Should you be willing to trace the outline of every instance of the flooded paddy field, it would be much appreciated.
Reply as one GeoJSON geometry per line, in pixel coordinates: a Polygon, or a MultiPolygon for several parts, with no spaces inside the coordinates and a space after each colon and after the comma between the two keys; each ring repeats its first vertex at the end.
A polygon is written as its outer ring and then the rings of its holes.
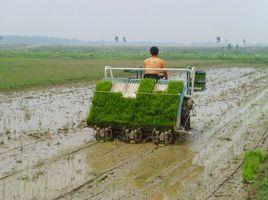
{"type": "Polygon", "coordinates": [[[268,126],[268,70],[264,68],[209,68],[207,74],[207,90],[201,93],[196,93],[194,98],[196,102],[195,109],[196,115],[192,117],[192,131],[186,143],[159,147],[151,143],[135,144],[126,144],[118,141],[102,143],[97,143],[93,138],[93,130],[87,127],[84,120],[87,116],[94,87],[93,85],[85,84],[58,87],[20,92],[0,93],[0,199],[245,199],[247,195],[239,169],[244,151],[258,146],[264,149],[268,148],[268,141],[263,136],[268,126]]]}

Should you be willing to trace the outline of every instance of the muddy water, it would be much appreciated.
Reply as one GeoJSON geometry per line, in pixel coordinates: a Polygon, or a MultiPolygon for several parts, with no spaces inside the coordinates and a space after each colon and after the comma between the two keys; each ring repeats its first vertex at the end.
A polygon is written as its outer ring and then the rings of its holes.
{"type": "Polygon", "coordinates": [[[55,195],[60,195],[65,190],[72,189],[73,187],[77,187],[86,180],[91,175],[86,172],[89,172],[88,165],[85,161],[85,156],[83,152],[78,152],[75,156],[71,155],[65,156],[65,157],[48,164],[40,164],[33,168],[31,166],[27,166],[25,170],[20,173],[15,174],[6,178],[2,180],[0,184],[1,192],[1,199],[28,199],[32,198],[41,199],[50,199],[55,197],[55,195]]]}
{"type": "Polygon", "coordinates": [[[0,94],[0,135],[5,134],[16,134],[45,131],[55,132],[60,128],[67,129],[72,127],[86,118],[88,111],[91,95],[92,97],[92,86],[88,85],[83,85],[68,87],[59,87],[48,89],[42,89],[39,91],[29,91],[21,93],[22,92],[7,94],[0,94]]]}
{"type": "MultiPolygon", "coordinates": [[[[35,138],[27,134],[15,139],[5,139],[4,144],[0,145],[0,187],[2,199],[52,199],[56,198],[69,199],[205,199],[220,184],[223,179],[235,169],[240,161],[243,151],[254,146],[267,126],[268,107],[267,103],[268,95],[268,70],[252,69],[231,68],[231,69],[209,69],[207,90],[202,93],[197,93],[195,97],[197,101],[195,108],[197,115],[192,118],[192,125],[194,129],[187,143],[159,148],[150,143],[133,145],[119,142],[99,143],[91,142],[92,130],[83,126],[75,125],[68,129],[57,129],[69,123],[79,124],[87,114],[88,101],[91,95],[89,86],[79,86],[58,90],[48,98],[60,99],[60,95],[65,97],[66,105],[43,103],[48,111],[44,111],[44,115],[49,116],[53,115],[53,110],[62,112],[67,110],[74,115],[73,119],[59,115],[51,120],[50,124],[56,133],[34,134],[35,138]],[[76,100],[78,110],[71,108],[76,100]],[[70,92],[61,94],[65,90],[70,92]],[[79,114],[79,108],[83,113],[79,114]]],[[[243,199],[242,186],[238,184],[240,193],[236,196],[224,191],[217,195],[224,199],[243,199]]],[[[2,96],[1,101],[5,104],[13,102],[22,95],[16,94],[7,98],[2,96]]],[[[38,130],[43,130],[34,123],[33,122],[30,127],[34,127],[38,130]]],[[[31,107],[27,100],[23,99],[22,104],[31,107]]],[[[28,130],[26,125],[20,130],[32,132],[32,128],[28,130]]],[[[19,128],[13,128],[14,132],[19,132],[19,128]]],[[[20,114],[18,118],[23,119],[24,115],[20,114]]],[[[42,94],[49,91],[43,91],[40,95],[42,100],[42,94]]],[[[14,118],[5,117],[7,121],[14,118]]],[[[241,182],[241,177],[236,180],[241,182]]]]}

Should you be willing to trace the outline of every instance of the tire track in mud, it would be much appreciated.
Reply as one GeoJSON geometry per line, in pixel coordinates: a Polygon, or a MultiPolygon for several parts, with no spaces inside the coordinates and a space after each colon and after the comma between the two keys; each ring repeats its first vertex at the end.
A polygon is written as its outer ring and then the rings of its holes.
{"type": "MultiPolygon", "coordinates": [[[[22,138],[29,141],[32,139],[30,139],[31,137],[35,139],[33,142],[31,142],[17,146],[15,145],[9,149],[4,151],[0,151],[0,156],[3,156],[3,154],[12,153],[10,152],[22,149],[25,149],[25,147],[29,148],[32,145],[36,145],[37,143],[41,143],[41,142],[46,139],[41,137],[45,136],[44,135],[48,133],[47,131],[46,133],[42,134],[41,135],[36,137],[36,136],[30,134],[20,135],[18,139],[21,139],[20,136],[25,138],[22,138]]],[[[40,133],[36,133],[37,136],[40,133]]],[[[8,148],[10,147],[5,147],[8,148]]],[[[15,139],[17,139],[16,137],[15,139]]],[[[5,143],[4,145],[6,145],[5,143]]]]}
{"type": "Polygon", "coordinates": [[[203,131],[208,131],[213,124],[210,122],[220,121],[224,112],[229,112],[234,106],[238,107],[237,102],[237,96],[235,96],[236,90],[238,90],[240,96],[247,100],[248,96],[239,90],[243,89],[244,87],[248,87],[249,94],[252,94],[252,89],[249,83],[253,83],[252,86],[255,87],[255,83],[264,78],[267,78],[267,71],[262,70],[248,69],[244,69],[244,72],[240,72],[236,67],[234,70],[226,69],[212,70],[212,73],[209,69],[207,76],[210,77],[207,87],[207,90],[201,93],[196,93],[197,95],[198,103],[197,107],[198,113],[203,113],[209,117],[204,118],[199,114],[194,117],[193,126],[197,129],[203,131]],[[212,109],[207,106],[209,104],[214,108],[212,109]],[[211,115],[213,115],[215,119],[211,120],[211,115]],[[201,104],[205,109],[200,109],[201,104]]]}
{"type": "MultiPolygon", "coordinates": [[[[242,126],[244,124],[243,123],[235,129],[233,129],[233,133],[237,129],[238,129],[240,134],[247,131],[247,127],[252,123],[256,122],[258,118],[258,116],[262,116],[262,112],[267,113],[267,108],[267,104],[265,104],[265,99],[267,99],[268,89],[261,90],[266,87],[265,86],[266,84],[264,83],[263,87],[259,88],[257,94],[254,91],[252,95],[255,96],[254,100],[247,100],[250,102],[246,104],[246,108],[243,109],[244,112],[239,112],[233,117],[228,121],[222,125],[222,128],[225,129],[224,124],[228,124],[227,128],[231,126],[231,127],[241,120],[245,123],[247,121],[246,126],[242,126]],[[264,110],[256,110],[251,114],[256,116],[251,119],[251,121],[246,120],[248,112],[249,113],[253,111],[251,110],[255,105],[259,105],[261,108],[263,103],[266,107],[264,105],[264,110]],[[259,99],[262,103],[258,103],[259,99]],[[241,126],[243,127],[241,129],[240,126],[241,126]],[[242,118],[240,117],[243,116],[242,118]]],[[[234,176],[243,164],[241,162],[237,169],[237,166],[235,169],[231,174],[231,176],[234,176]]],[[[258,142],[254,141],[253,139],[252,143],[257,143],[255,147],[259,146],[260,142],[263,141],[263,135],[259,140],[258,142]]],[[[219,183],[219,188],[215,189],[217,192],[224,184],[225,186],[225,180],[224,183],[219,183]]],[[[231,145],[233,146],[226,147],[227,151],[231,151],[229,150],[237,144],[235,143],[231,145]]],[[[267,83],[267,77],[266,75],[264,82],[265,82],[267,83]]],[[[221,127],[220,129],[219,127],[218,131],[222,131],[221,127]]],[[[267,130],[263,133],[267,134],[267,130]]],[[[212,134],[209,138],[213,138],[212,134]]],[[[211,198],[211,196],[210,196],[205,199],[211,198]]],[[[229,179],[229,177],[226,181],[227,183],[229,179]]],[[[259,136],[255,135],[255,138],[259,136]]],[[[216,193],[215,191],[212,195],[216,193]]],[[[267,138],[266,134],[265,138],[267,138]]],[[[211,142],[208,143],[211,144],[211,142]]]]}
{"type": "MultiPolygon", "coordinates": [[[[105,193],[107,188],[103,187],[101,191],[94,193],[94,185],[89,185],[101,176],[107,177],[104,180],[104,181],[109,178],[109,173],[117,174],[128,173],[126,172],[121,172],[125,170],[127,171],[131,168],[135,168],[145,160],[153,155],[153,153],[159,153],[156,151],[150,151],[141,158],[138,155],[137,158],[132,160],[132,159],[125,163],[117,167],[112,168],[109,170],[101,173],[100,176],[95,177],[89,181],[82,185],[76,188],[72,191],[60,196],[60,197],[56,199],[72,199],[77,197],[72,195],[78,194],[78,199],[91,199],[95,197],[98,199],[101,198],[101,199],[109,198],[111,197],[104,196],[98,197],[98,195],[105,193]],[[82,193],[88,194],[86,193],[93,193],[92,195],[86,196],[82,193]]],[[[164,168],[157,173],[150,177],[149,179],[154,178],[151,180],[153,184],[143,186],[142,188],[131,192],[128,196],[123,196],[118,199],[124,199],[133,198],[133,194],[141,193],[160,183],[153,179],[160,177],[159,176],[163,177],[167,176],[171,173],[177,172],[175,173],[182,172],[176,178],[175,182],[181,181],[185,179],[189,176],[194,176],[200,173],[194,174],[196,170],[200,171],[200,166],[192,165],[185,170],[180,168],[184,165],[192,161],[192,153],[188,158],[184,159],[178,163],[168,167],[168,169],[164,168]]],[[[176,152],[179,157],[184,152],[176,152]]],[[[136,179],[139,175],[135,176],[132,179],[136,179]]],[[[112,181],[111,178],[107,184],[112,181]]],[[[150,180],[146,180],[146,182],[150,182],[150,180]]],[[[121,178],[118,176],[115,178],[121,178]]],[[[110,177],[113,178],[115,177],[110,177]]],[[[173,181],[174,183],[174,178],[173,181]]]]}
{"type": "MultiPolygon", "coordinates": [[[[265,78],[267,78],[263,80],[267,83],[262,84],[262,88],[257,88],[257,90],[255,91],[251,90],[249,86],[248,91],[247,88],[243,88],[242,92],[241,90],[236,92],[241,92],[236,94],[237,96],[241,96],[243,97],[242,101],[246,99],[247,102],[250,97],[251,96],[256,95],[258,94],[257,98],[251,98],[253,102],[249,102],[242,108],[242,110],[240,105],[231,105],[233,106],[228,105],[228,109],[220,116],[219,121],[220,119],[220,124],[215,120],[214,119],[214,124],[210,124],[209,128],[204,129],[205,132],[206,130],[206,135],[210,137],[205,137],[206,140],[212,137],[214,132],[218,132],[222,130],[230,128],[227,126],[233,121],[241,116],[242,112],[246,113],[246,109],[247,109],[253,104],[265,95],[267,94],[267,89],[265,88],[265,84],[268,84],[267,75],[268,74],[263,75],[250,81],[248,85],[255,85],[255,83],[260,79],[265,78]],[[242,96],[245,95],[243,90],[247,90],[246,97],[242,96]],[[215,125],[217,126],[211,130],[211,126],[212,126],[215,125]],[[265,91],[263,91],[262,92],[264,87],[265,91]],[[262,91],[261,95],[259,94],[262,91]]],[[[240,86],[236,88],[240,89],[242,87],[240,86]]],[[[237,99],[232,100],[237,102],[237,99]]],[[[228,96],[227,92],[225,96],[228,96]]],[[[240,100],[238,104],[241,104],[240,100]]],[[[227,103],[232,103],[230,102],[224,102],[227,103]]],[[[204,141],[199,141],[202,142],[204,141]]]]}
{"type": "MultiPolygon", "coordinates": [[[[221,182],[218,186],[210,195],[205,198],[205,200],[207,200],[211,198],[223,187],[227,184],[230,179],[232,179],[235,174],[240,170],[244,163],[244,161],[242,161],[237,167],[226,179],[221,182]]],[[[268,138],[268,129],[267,127],[263,134],[261,138],[258,142],[257,144],[254,148],[254,149],[258,149],[256,148],[261,147],[260,144],[265,142],[268,138]]]]}
{"type": "Polygon", "coordinates": [[[33,133],[41,131],[51,131],[55,132],[59,127],[68,127],[75,123],[79,122],[85,118],[87,113],[90,102],[90,98],[92,97],[93,87],[91,84],[82,84],[79,83],[65,86],[57,86],[34,90],[20,91],[16,91],[8,93],[0,93],[0,135],[9,133],[16,135],[18,134],[33,133]]]}
{"type": "MultiPolygon", "coordinates": [[[[99,145],[99,143],[95,142],[89,142],[90,144],[85,145],[69,152],[53,158],[41,163],[36,164],[26,169],[16,171],[16,173],[10,174],[6,176],[1,178],[1,180],[4,179],[17,175],[27,170],[27,171],[31,169],[43,167],[47,164],[49,168],[53,162],[60,162],[70,155],[77,154],[78,154],[85,150],[87,151],[88,150],[94,148],[94,146],[99,145]]],[[[96,175],[94,174],[96,173],[90,174],[94,177],[89,180],[85,182],[87,183],[88,181],[89,183],[100,178],[111,171],[112,171],[125,165],[130,162],[132,162],[133,158],[129,159],[127,159],[122,163],[113,167],[112,167],[105,171],[96,175]]],[[[124,146],[122,145],[120,146],[115,146],[111,149],[102,153],[101,156],[107,156],[116,150],[118,150],[124,148],[124,146]]],[[[137,158],[143,157],[146,154],[154,151],[156,148],[157,147],[153,146],[153,151],[151,147],[151,149],[145,152],[138,154],[134,160],[137,158]]],[[[69,186],[68,189],[67,191],[73,191],[73,189],[70,190],[69,186]]],[[[66,188],[62,188],[63,192],[66,188]]],[[[60,198],[61,194],[57,197],[60,198]]],[[[86,183],[80,185],[81,186],[82,186],[86,183]]],[[[78,187],[79,189],[80,187],[78,185],[78,187]]]]}
{"type": "MultiPolygon", "coordinates": [[[[5,148],[10,148],[9,149],[4,151],[0,151],[0,156],[3,156],[3,154],[10,153],[13,151],[23,149],[25,150],[25,147],[30,148],[31,145],[36,145],[37,143],[41,143],[45,141],[49,137],[55,136],[58,134],[63,133],[61,128],[60,127],[56,133],[51,133],[48,131],[35,132],[22,134],[17,137],[16,136],[13,138],[7,139],[7,141],[10,140],[14,139],[16,140],[11,142],[20,143],[22,142],[19,140],[24,140],[28,141],[35,140],[33,141],[28,143],[22,144],[17,146],[15,143],[14,147],[10,147],[8,146],[12,146],[9,144],[5,144],[3,137],[5,136],[2,136],[2,144],[4,147],[5,148]],[[6,145],[9,147],[5,147],[6,145]]],[[[83,122],[82,122],[75,124],[75,126],[66,130],[65,130],[64,134],[65,136],[70,133],[73,132],[78,129],[82,129],[87,127],[85,124],[84,120],[83,122]]]]}
{"type": "MultiPolygon", "coordinates": [[[[239,107],[236,108],[228,111],[221,119],[221,122],[217,124],[218,125],[214,128],[206,132],[206,138],[203,139],[213,139],[214,135],[215,137],[214,133],[228,131],[228,130],[230,127],[230,125],[234,125],[237,120],[237,119],[242,120],[246,120],[248,117],[247,113],[248,114],[252,106],[254,106],[260,100],[261,100],[267,96],[268,92],[268,89],[265,89],[265,90],[258,93],[253,100],[251,100],[244,105],[242,109],[239,107]]],[[[254,91],[252,95],[254,95],[255,92],[254,91]]]]}
{"type": "Polygon", "coordinates": [[[34,145],[38,143],[39,142],[41,141],[34,141],[36,142],[27,143],[23,145],[14,147],[8,150],[0,152],[1,157],[3,154],[10,153],[13,151],[21,149],[27,147],[31,145],[34,145]]]}
{"type": "MultiPolygon", "coordinates": [[[[80,189],[91,183],[95,180],[100,178],[104,176],[104,177],[108,174],[119,168],[128,164],[132,162],[138,161],[137,160],[141,157],[143,157],[147,155],[148,154],[152,153],[158,149],[156,148],[152,149],[154,150],[149,150],[145,152],[143,152],[135,156],[135,157],[125,161],[122,161],[124,162],[120,164],[110,168],[100,173],[87,181],[81,185],[57,197],[54,199],[60,199],[65,198],[65,197],[73,194],[79,190],[80,189]]],[[[106,155],[111,152],[107,152],[109,153],[105,153],[106,155]]],[[[113,151],[112,149],[111,153],[113,151]]]]}
{"type": "MultiPolygon", "coordinates": [[[[106,177],[103,181],[106,181],[109,177],[110,173],[118,175],[119,174],[128,173],[129,168],[134,168],[138,166],[146,160],[150,160],[152,157],[159,156],[159,153],[165,151],[166,149],[164,148],[170,148],[168,147],[160,147],[154,146],[154,150],[150,150],[146,152],[141,155],[135,156],[134,158],[132,157],[124,163],[105,171],[100,173],[100,175],[106,177]]],[[[94,185],[89,185],[96,180],[99,176],[88,181],[83,185],[80,187],[76,188],[72,191],[60,196],[58,199],[67,199],[71,198],[72,199],[75,194],[83,192],[90,193],[94,193],[92,195],[80,196],[76,198],[80,199],[91,199],[94,197],[96,197],[106,191],[107,188],[102,188],[100,192],[95,193],[94,190],[94,185]],[[92,191],[93,188],[93,192],[92,191]]],[[[170,170],[172,170],[172,171],[177,168],[191,160],[191,158],[186,158],[188,159],[184,159],[179,163],[174,163],[174,166],[170,166],[170,168],[175,168],[170,170]]],[[[177,154],[175,155],[182,155],[186,152],[183,152],[185,151],[180,149],[180,151],[175,153],[177,154]]],[[[181,176],[181,179],[185,178],[188,174],[184,172],[181,176]]],[[[143,188],[141,189],[143,190],[138,190],[132,193],[137,193],[147,189],[145,188],[147,187],[143,188]]],[[[189,169],[189,171],[193,171],[197,168],[195,166],[191,169],[189,169]]],[[[160,174],[164,171],[160,169],[159,174],[160,174]]],[[[109,179],[108,181],[109,183],[113,180],[109,179]]],[[[140,176],[140,174],[137,174],[136,177],[140,176]]],[[[122,198],[125,199],[126,195],[122,198]]],[[[188,155],[191,157],[192,154],[188,155]]],[[[135,179],[135,176],[132,178],[135,179]]],[[[101,198],[105,198],[106,197],[101,197],[101,198]]],[[[125,146],[122,147],[125,148],[125,146]]]]}
{"type": "MultiPolygon", "coordinates": [[[[208,140],[211,139],[220,140],[221,138],[220,139],[221,134],[226,137],[226,133],[220,133],[223,132],[228,132],[229,129],[238,122],[244,120],[246,120],[248,116],[245,114],[248,114],[254,105],[260,100],[265,99],[265,95],[267,95],[268,91],[268,89],[263,90],[264,87],[265,89],[265,84],[262,84],[262,87],[258,88],[258,90],[256,91],[249,90],[248,95],[242,109],[240,105],[235,107],[233,106],[228,108],[223,114],[220,118],[220,124],[217,120],[212,124],[205,130],[206,134],[201,134],[204,136],[200,138],[199,138],[195,141],[193,141],[193,146],[197,144],[200,148],[200,144],[205,144],[204,147],[208,144],[215,144],[212,142],[208,143],[208,140]]],[[[257,80],[253,80],[251,83],[252,85],[257,80]]],[[[201,148],[197,149],[195,151],[199,151],[203,149],[201,148]]],[[[267,76],[262,76],[265,77],[267,83],[267,76]]],[[[238,126],[237,129],[241,130],[238,126]]],[[[238,95],[240,95],[239,92],[238,95]]]]}
{"type": "Polygon", "coordinates": [[[63,159],[70,155],[78,153],[78,152],[91,147],[97,144],[93,142],[87,142],[90,144],[86,144],[82,146],[75,148],[72,150],[68,152],[62,154],[58,156],[53,157],[49,159],[39,160],[38,163],[35,164],[26,169],[24,169],[18,170],[12,173],[10,173],[4,176],[0,177],[0,181],[7,178],[18,174],[23,172],[23,171],[36,168],[44,165],[48,165],[52,163],[52,162],[59,161],[59,159],[63,159]]]}

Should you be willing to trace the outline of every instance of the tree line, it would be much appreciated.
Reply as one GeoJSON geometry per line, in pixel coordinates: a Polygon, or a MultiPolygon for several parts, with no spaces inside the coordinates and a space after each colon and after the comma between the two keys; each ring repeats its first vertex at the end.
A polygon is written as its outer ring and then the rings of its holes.
{"type": "MultiPolygon", "coordinates": [[[[118,35],[116,35],[114,40],[115,40],[116,43],[118,43],[120,39],[118,35]]],[[[125,44],[126,42],[127,41],[125,35],[123,38],[122,36],[122,40],[125,44]]]]}

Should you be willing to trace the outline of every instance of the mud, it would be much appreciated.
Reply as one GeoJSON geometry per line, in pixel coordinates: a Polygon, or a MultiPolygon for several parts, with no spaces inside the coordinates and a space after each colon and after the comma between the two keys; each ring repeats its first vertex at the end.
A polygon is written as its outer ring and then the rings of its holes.
{"type": "MultiPolygon", "coordinates": [[[[195,94],[196,103],[194,108],[196,115],[192,117],[192,130],[187,142],[181,144],[162,147],[158,147],[151,143],[139,144],[127,144],[116,141],[104,143],[96,143],[92,137],[92,130],[86,127],[84,120],[87,114],[93,87],[88,85],[77,85],[69,87],[59,87],[38,91],[18,92],[7,94],[0,94],[0,132],[2,136],[0,140],[0,199],[146,199],[245,199],[247,194],[239,171],[227,183],[215,191],[226,177],[230,175],[242,161],[242,155],[245,150],[254,148],[261,138],[263,132],[268,126],[267,118],[268,114],[268,70],[264,69],[244,68],[226,68],[216,69],[210,68],[207,74],[208,83],[206,91],[195,94]]],[[[263,141],[262,148],[267,149],[267,141],[263,141]]]]}
{"type": "Polygon", "coordinates": [[[72,86],[67,88],[62,86],[54,88],[48,90],[44,89],[38,91],[18,92],[6,94],[0,94],[0,134],[18,134],[42,132],[55,132],[59,129],[69,129],[78,123],[84,120],[87,114],[90,102],[90,98],[92,97],[92,86],[83,84],[85,85],[80,85],[72,86]]]}

